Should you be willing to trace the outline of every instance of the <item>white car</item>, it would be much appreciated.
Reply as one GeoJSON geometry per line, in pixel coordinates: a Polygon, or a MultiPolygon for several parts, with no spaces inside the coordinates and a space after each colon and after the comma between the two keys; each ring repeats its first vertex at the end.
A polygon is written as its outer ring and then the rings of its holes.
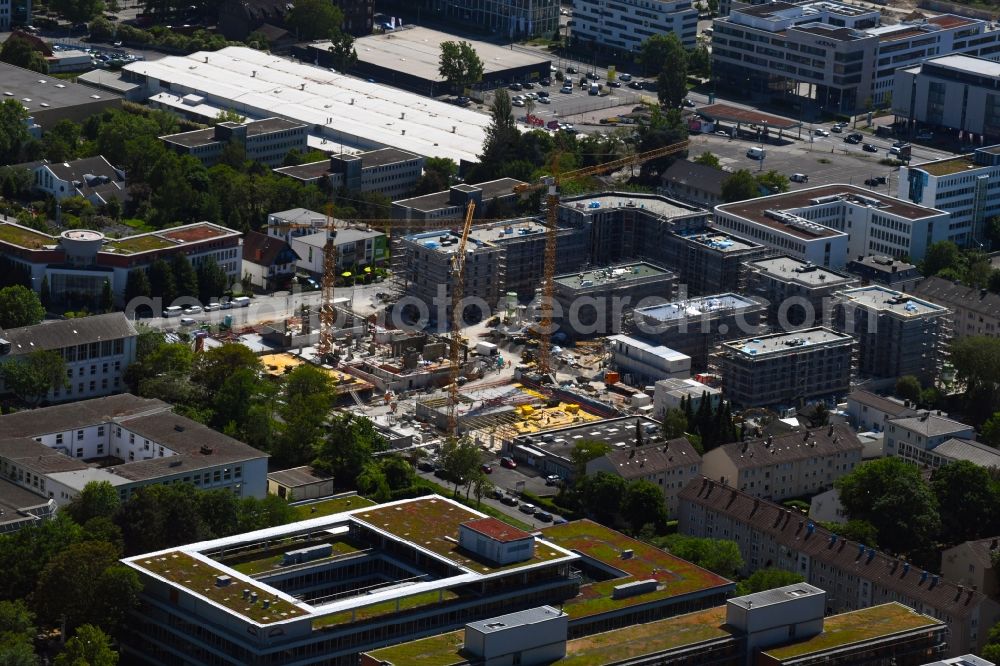
{"type": "Polygon", "coordinates": [[[523,96],[525,100],[536,100],[538,99],[538,95],[534,92],[530,92],[523,96]]]}
{"type": "Polygon", "coordinates": [[[525,102],[523,99],[519,98],[515,98],[511,100],[512,107],[513,106],[519,107],[523,107],[525,106],[525,102]]]}
{"type": "Polygon", "coordinates": [[[573,89],[571,85],[564,85],[560,90],[561,93],[567,94],[571,94],[573,91],[573,89]]]}
{"type": "Polygon", "coordinates": [[[829,137],[830,133],[826,130],[821,128],[818,128],[814,130],[814,134],[817,136],[825,137],[829,137]]]}
{"type": "Polygon", "coordinates": [[[184,310],[184,315],[194,315],[202,313],[202,307],[198,305],[193,305],[184,310]]]}
{"type": "Polygon", "coordinates": [[[551,100],[547,97],[539,97],[537,101],[542,104],[550,104],[551,100]]]}

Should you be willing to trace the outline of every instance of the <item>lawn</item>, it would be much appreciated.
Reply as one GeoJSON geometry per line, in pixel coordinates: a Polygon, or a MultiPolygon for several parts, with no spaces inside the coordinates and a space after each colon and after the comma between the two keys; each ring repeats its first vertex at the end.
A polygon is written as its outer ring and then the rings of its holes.
{"type": "Polygon", "coordinates": [[[205,563],[183,552],[174,552],[153,558],[133,560],[133,563],[178,585],[195,594],[200,595],[256,622],[266,624],[285,620],[304,615],[304,611],[288,602],[274,596],[273,591],[238,580],[234,580],[226,587],[216,587],[216,576],[229,573],[218,568],[205,563]],[[244,588],[257,593],[259,597],[255,604],[241,597],[244,588]],[[263,599],[271,599],[270,608],[263,608],[263,599]]]}
{"type": "Polygon", "coordinates": [[[706,641],[729,637],[730,633],[725,627],[725,607],[721,606],[707,610],[648,623],[634,625],[613,631],[570,640],[567,644],[567,657],[557,662],[557,666],[600,666],[604,664],[692,645],[706,641]]]}
{"type": "Polygon", "coordinates": [[[782,647],[769,650],[765,653],[780,661],[805,655],[815,652],[890,636],[894,634],[921,628],[942,625],[940,621],[921,614],[910,608],[898,603],[894,602],[824,618],[824,632],[810,639],[782,647]]]}
{"type": "Polygon", "coordinates": [[[117,252],[124,254],[136,253],[165,248],[176,245],[170,241],[155,235],[139,235],[112,241],[109,246],[115,248],[117,252]]]}
{"type": "Polygon", "coordinates": [[[581,520],[542,529],[543,537],[564,548],[623,571],[627,576],[583,586],[578,596],[566,602],[565,611],[572,617],[584,617],[638,604],[650,602],[707,589],[731,585],[730,581],[664,551],[588,520],[581,520]],[[622,599],[612,599],[612,589],[626,581],[656,579],[659,584],[657,590],[622,599]],[[632,555],[626,559],[621,556],[625,550],[632,550],[632,555]]]}
{"type": "Polygon", "coordinates": [[[293,507],[296,514],[296,520],[303,520],[331,515],[354,509],[375,506],[375,502],[359,495],[350,495],[352,496],[335,497],[305,504],[298,504],[293,507]]]}
{"type": "Polygon", "coordinates": [[[410,540],[417,545],[443,556],[461,566],[477,571],[488,573],[534,564],[563,557],[562,553],[536,542],[534,557],[530,560],[505,566],[500,566],[484,561],[472,558],[470,553],[458,548],[459,524],[483,517],[460,505],[438,498],[429,497],[394,506],[378,507],[374,509],[355,513],[354,518],[402,538],[410,540]]]}
{"type": "Polygon", "coordinates": [[[448,589],[438,591],[430,591],[374,604],[356,609],[337,613],[316,619],[313,623],[313,629],[318,629],[335,625],[362,621],[390,614],[397,613],[429,605],[434,605],[457,599],[458,595],[448,589]]]}
{"type": "Polygon", "coordinates": [[[0,224],[0,241],[4,241],[21,247],[30,248],[39,248],[47,244],[55,244],[56,241],[50,236],[35,231],[22,228],[8,224],[0,224]]]}
{"type": "Polygon", "coordinates": [[[380,661],[391,663],[395,666],[452,666],[466,661],[458,652],[464,645],[464,632],[457,631],[423,639],[417,640],[381,649],[368,653],[371,657],[380,661]]]}

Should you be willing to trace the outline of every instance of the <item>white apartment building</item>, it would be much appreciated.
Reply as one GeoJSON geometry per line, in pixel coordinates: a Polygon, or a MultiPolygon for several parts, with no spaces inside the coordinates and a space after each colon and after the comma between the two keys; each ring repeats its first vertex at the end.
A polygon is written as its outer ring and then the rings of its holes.
{"type": "Polygon", "coordinates": [[[608,337],[614,365],[622,374],[628,385],[644,386],[666,378],[687,379],[691,375],[691,357],[664,346],[635,337],[619,334],[608,337]]]}
{"type": "Polygon", "coordinates": [[[277,168],[276,173],[295,179],[305,184],[320,184],[323,179],[328,179],[331,186],[335,189],[345,188],[352,191],[377,192],[394,199],[398,199],[411,193],[421,177],[425,157],[395,148],[383,148],[356,154],[345,154],[333,155],[327,160],[277,168]]]}
{"type": "Polygon", "coordinates": [[[655,35],[674,33],[688,50],[696,45],[698,10],[693,7],[690,0],[661,1],[657,0],[573,0],[573,38],[627,51],[638,51],[644,41],[655,35]]]}
{"type": "Polygon", "coordinates": [[[245,123],[227,122],[218,123],[212,128],[191,131],[159,137],[167,147],[182,155],[191,155],[207,166],[215,165],[222,156],[227,145],[233,142],[241,144],[245,150],[245,159],[273,167],[280,166],[291,149],[306,153],[308,132],[306,124],[275,117],[259,120],[253,120],[245,123]]]}
{"type": "MultiPolygon", "coordinates": [[[[944,238],[962,246],[979,247],[986,241],[986,225],[989,219],[1000,214],[1000,145],[976,149],[974,153],[900,168],[898,183],[898,195],[917,204],[948,212],[951,216],[946,225],[947,233],[944,238]]],[[[947,99],[965,99],[960,93],[947,99]]],[[[1000,93],[997,98],[997,113],[1000,113],[1000,93]]]]}
{"type": "Polygon", "coordinates": [[[849,473],[861,462],[863,445],[851,429],[843,425],[835,425],[811,431],[795,432],[759,440],[726,444],[711,450],[703,456],[702,473],[707,477],[722,484],[729,485],[753,496],[778,501],[788,498],[814,494],[832,487],[836,480],[849,473]]]}
{"type": "Polygon", "coordinates": [[[849,257],[866,256],[873,254],[921,259],[931,243],[948,238],[948,214],[944,211],[917,205],[905,200],[878,194],[853,185],[833,184],[798,190],[751,200],[715,206],[715,224],[739,236],[746,237],[779,250],[794,258],[831,268],[844,268],[849,257]]]}
{"type": "Polygon", "coordinates": [[[975,439],[975,429],[971,426],[945,417],[941,415],[925,411],[919,415],[891,419],[886,423],[885,438],[885,452],[887,456],[897,455],[909,462],[920,465],[929,464],[928,454],[937,447],[952,438],[971,440],[975,439]]]}
{"type": "Polygon", "coordinates": [[[916,296],[950,309],[954,314],[951,332],[955,338],[974,336],[1000,337],[1000,295],[987,290],[955,282],[936,276],[930,276],[917,283],[911,290],[916,296]]]}
{"type": "Polygon", "coordinates": [[[59,402],[86,399],[118,393],[124,390],[124,374],[129,365],[135,360],[137,331],[124,313],[119,312],[69,320],[50,321],[36,325],[0,331],[0,363],[15,362],[34,351],[45,350],[58,353],[66,361],[67,385],[50,390],[46,397],[46,402],[59,402]]]}
{"type": "Polygon", "coordinates": [[[1000,58],[1000,31],[991,30],[989,22],[952,15],[944,15],[907,21],[894,25],[881,25],[880,11],[827,0],[798,4],[779,1],[735,8],[728,16],[713,21],[712,55],[714,75],[723,86],[764,98],[795,99],[832,111],[851,112],[862,110],[870,103],[880,103],[893,91],[895,69],[918,64],[928,57],[953,53],[966,53],[990,59],[1000,58]]]}
{"type": "Polygon", "coordinates": [[[108,481],[117,489],[122,500],[127,500],[132,492],[146,485],[182,482],[204,489],[227,489],[242,497],[264,497],[267,489],[267,454],[194,421],[173,413],[171,406],[161,401],[122,394],[15,413],[0,417],[0,472],[16,484],[54,500],[60,505],[68,503],[90,482],[108,481]]]}
{"type": "Polygon", "coordinates": [[[703,399],[707,399],[713,411],[718,408],[723,392],[718,388],[704,384],[694,379],[661,379],[654,384],[653,405],[653,417],[661,420],[667,410],[681,408],[682,400],[690,401],[693,412],[697,412],[703,399]]]}

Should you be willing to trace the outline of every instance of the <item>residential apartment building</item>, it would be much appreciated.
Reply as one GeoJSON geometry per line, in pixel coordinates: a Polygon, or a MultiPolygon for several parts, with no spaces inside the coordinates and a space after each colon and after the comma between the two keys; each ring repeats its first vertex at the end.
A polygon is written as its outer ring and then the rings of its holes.
{"type": "Polygon", "coordinates": [[[722,343],[718,355],[724,393],[734,404],[745,408],[752,407],[797,406],[815,399],[838,398],[849,391],[852,368],[853,337],[827,328],[816,327],[722,343]]]}
{"type": "Polygon", "coordinates": [[[907,294],[875,285],[839,292],[841,302],[837,307],[836,328],[853,336],[858,342],[858,370],[863,377],[894,379],[906,375],[913,375],[926,385],[936,377],[944,350],[950,337],[950,312],[945,308],[907,294]]]}
{"type": "Polygon", "coordinates": [[[687,484],[701,473],[701,457],[686,438],[682,437],[642,446],[616,448],[599,457],[587,462],[586,473],[590,475],[603,472],[622,478],[627,483],[644,480],[658,487],[663,494],[668,516],[672,519],[676,517],[678,508],[678,495],[687,484]]]}
{"type": "Polygon", "coordinates": [[[117,304],[122,304],[129,273],[134,270],[148,270],[151,264],[158,259],[169,261],[177,254],[184,254],[196,267],[211,257],[225,273],[230,284],[237,282],[242,278],[242,249],[239,232],[207,222],[200,222],[117,239],[106,238],[101,232],[80,229],[63,231],[59,236],[53,236],[10,222],[0,223],[0,255],[27,272],[31,287],[40,292],[43,281],[47,281],[53,302],[59,304],[72,297],[76,303],[88,298],[96,304],[101,296],[105,282],[109,282],[117,304]]]}
{"type": "Polygon", "coordinates": [[[526,183],[509,177],[483,183],[453,185],[449,190],[401,200],[393,201],[392,218],[400,220],[408,220],[414,223],[411,229],[424,229],[423,223],[439,220],[459,220],[464,219],[469,202],[474,200],[476,207],[474,214],[477,218],[496,218],[515,213],[520,196],[514,189],[526,183]]]}
{"type": "Polygon", "coordinates": [[[124,501],[143,486],[184,482],[202,489],[226,489],[239,496],[264,498],[266,492],[267,454],[189,419],[173,413],[171,406],[161,401],[120,394],[0,416],[0,471],[20,486],[54,500],[60,505],[68,504],[89,482],[110,482],[124,501]]]}
{"type": "Polygon", "coordinates": [[[891,257],[882,255],[874,255],[859,256],[847,264],[847,272],[860,278],[863,284],[877,284],[901,291],[909,291],[922,277],[917,266],[911,263],[891,257]]]}
{"type": "Polygon", "coordinates": [[[419,155],[395,148],[384,148],[360,153],[333,155],[327,160],[277,168],[274,172],[294,179],[304,184],[319,184],[326,179],[334,190],[345,188],[351,191],[376,192],[394,199],[404,197],[413,191],[421,177],[425,158],[419,155]]]}
{"type": "Polygon", "coordinates": [[[662,419],[668,409],[678,409],[682,407],[682,401],[689,402],[693,411],[697,412],[703,399],[708,400],[713,412],[717,409],[721,402],[722,392],[719,388],[705,384],[693,379],[670,378],[657,381],[654,385],[653,402],[653,414],[654,418],[662,419]]]}
{"type": "MultiPolygon", "coordinates": [[[[388,242],[385,233],[368,228],[346,228],[337,230],[335,235],[336,257],[336,266],[338,274],[348,271],[355,273],[363,273],[366,268],[372,269],[385,265],[389,257],[388,242]]],[[[324,271],[324,250],[330,236],[329,232],[323,231],[292,238],[289,243],[292,250],[299,258],[297,262],[298,269],[320,276],[324,271]]]]}
{"type": "Polygon", "coordinates": [[[951,329],[952,334],[956,339],[971,336],[983,336],[996,337],[1000,336],[1000,295],[984,289],[980,289],[935,276],[931,276],[920,281],[910,291],[919,297],[947,308],[954,313],[951,329]]]}
{"type": "Polygon", "coordinates": [[[998,573],[1000,562],[1000,538],[992,537],[978,540],[967,541],[943,551],[941,561],[942,575],[947,579],[980,591],[991,599],[1000,598],[1000,577],[998,573]]]}
{"type": "Polygon", "coordinates": [[[676,160],[664,171],[660,179],[659,193],[672,198],[693,203],[700,206],[712,207],[723,202],[722,195],[722,185],[731,174],[719,168],[685,160],[676,160]]]}
{"type": "Polygon", "coordinates": [[[125,388],[125,373],[129,365],[135,361],[137,331],[123,312],[87,316],[79,319],[50,321],[35,325],[0,331],[0,363],[17,362],[32,352],[43,350],[54,352],[61,356],[66,366],[66,385],[50,388],[44,400],[51,403],[88,399],[122,392],[125,388]]]}
{"type": "Polygon", "coordinates": [[[25,168],[32,171],[32,190],[38,193],[53,196],[57,201],[76,196],[85,198],[95,206],[101,207],[114,197],[122,204],[126,198],[126,180],[124,172],[115,168],[102,156],[96,156],[60,163],[51,163],[44,161],[16,165],[12,168],[25,168]]]}
{"type": "Polygon", "coordinates": [[[573,4],[573,25],[572,36],[574,40],[591,43],[624,51],[638,51],[644,41],[655,35],[675,34],[687,50],[696,46],[698,13],[689,0],[664,1],[660,0],[617,0],[613,2],[598,0],[575,0],[573,4]]]}
{"type": "Polygon", "coordinates": [[[780,1],[734,7],[727,17],[714,19],[712,41],[713,73],[722,86],[761,98],[795,102],[834,112],[851,113],[864,109],[870,103],[880,104],[893,92],[894,74],[897,68],[918,64],[930,56],[962,52],[995,60],[1000,54],[999,31],[993,30],[988,22],[949,14],[905,21],[894,25],[881,25],[880,10],[827,1],[796,4],[780,1]]]}
{"type": "MultiPolygon", "coordinates": [[[[976,431],[972,426],[953,420],[941,415],[925,411],[918,415],[895,418],[888,421],[885,433],[885,452],[887,456],[897,455],[909,462],[923,466],[931,466],[933,451],[947,441],[953,439],[974,440],[976,431]]],[[[940,466],[941,461],[937,460],[936,466],[940,466]]]]}
{"type": "Polygon", "coordinates": [[[559,330],[571,338],[575,339],[616,334],[621,331],[623,318],[637,306],[651,305],[672,300],[677,279],[675,274],[661,267],[648,262],[633,262],[592,269],[566,275],[557,275],[554,279],[554,321],[558,323],[559,330]]]}
{"type": "Polygon", "coordinates": [[[679,532],[690,536],[731,539],[739,546],[748,573],[768,566],[800,573],[808,583],[830,591],[825,604],[828,613],[851,611],[890,602],[898,602],[945,623],[950,631],[947,641],[949,655],[959,655],[978,650],[985,641],[988,631],[997,618],[1000,607],[978,592],[867,546],[836,535],[793,511],[744,491],[705,478],[692,481],[680,494],[679,532]]]}
{"type": "Polygon", "coordinates": [[[899,180],[899,196],[918,204],[945,211],[950,214],[945,239],[955,242],[961,246],[980,247],[987,241],[986,226],[989,220],[1000,213],[1000,145],[976,149],[970,154],[900,168],[899,180]]]}
{"type": "MultiPolygon", "coordinates": [[[[401,246],[406,258],[402,276],[406,282],[406,293],[427,306],[432,321],[442,324],[450,320],[450,315],[442,321],[442,316],[450,312],[454,279],[453,262],[461,238],[448,229],[415,234],[404,237],[401,246]]],[[[471,238],[467,240],[462,294],[464,299],[480,299],[487,310],[481,311],[480,317],[496,308],[504,292],[505,254],[503,249],[492,243],[471,238]]]]}
{"type": "Polygon", "coordinates": [[[0,479],[0,535],[7,535],[26,527],[35,525],[55,517],[58,510],[58,506],[54,499],[47,498],[35,492],[29,491],[13,481],[6,479],[0,479]]]}
{"type": "Polygon", "coordinates": [[[792,257],[836,270],[844,268],[849,257],[864,256],[875,254],[921,259],[931,243],[947,239],[948,212],[916,205],[908,201],[878,194],[856,186],[835,184],[815,187],[715,207],[715,224],[737,235],[752,239],[792,257]]]}
{"type": "Polygon", "coordinates": [[[286,240],[251,231],[244,236],[243,245],[242,275],[248,277],[252,286],[265,291],[271,291],[287,286],[293,278],[300,258],[286,240]]]}
{"type": "Polygon", "coordinates": [[[159,137],[168,148],[182,155],[191,155],[207,166],[212,166],[220,160],[227,145],[237,143],[243,147],[246,159],[273,167],[281,166],[289,151],[294,150],[303,153],[308,151],[307,141],[308,131],[307,125],[276,117],[242,123],[230,122],[217,123],[215,127],[159,137]]]}
{"type": "Polygon", "coordinates": [[[709,451],[703,456],[702,474],[720,484],[734,487],[752,496],[778,501],[789,498],[815,494],[832,487],[835,481],[851,472],[862,460],[862,444],[850,428],[839,424],[801,432],[796,431],[763,439],[726,444],[709,451]]]}
{"type": "Polygon", "coordinates": [[[850,425],[860,432],[869,431],[882,432],[886,430],[887,422],[891,419],[902,417],[916,416],[918,412],[906,402],[894,398],[881,396],[863,389],[856,389],[846,396],[847,411],[847,418],[850,425]]]}
{"type": "Polygon", "coordinates": [[[637,337],[619,334],[607,337],[612,355],[612,366],[618,370],[626,384],[642,387],[653,384],[661,379],[688,379],[691,373],[691,359],[686,355],[637,337]]]}
{"type": "Polygon", "coordinates": [[[997,143],[1000,139],[1000,66],[994,53],[987,59],[943,51],[939,57],[929,58],[914,66],[895,69],[892,93],[892,107],[897,119],[906,122],[910,131],[920,127],[929,127],[950,132],[959,131],[959,137],[967,139],[968,144],[997,143]]]}
{"type": "Polygon", "coordinates": [[[750,263],[749,267],[752,273],[750,291],[769,302],[769,322],[784,331],[805,327],[828,325],[832,321],[836,292],[856,285],[858,281],[855,277],[788,256],[780,256],[750,263]]]}
{"type": "Polygon", "coordinates": [[[689,356],[693,370],[702,371],[708,366],[709,358],[718,343],[751,335],[760,330],[760,323],[767,308],[760,300],[731,293],[726,293],[692,299],[683,299],[660,305],[638,308],[632,312],[634,331],[646,338],[689,356]]]}
{"type": "Polygon", "coordinates": [[[762,244],[736,236],[716,227],[688,218],[677,223],[674,229],[658,240],[650,251],[664,265],[673,267],[679,277],[678,291],[690,296],[732,292],[744,293],[751,283],[750,262],[774,254],[775,250],[762,244]]]}

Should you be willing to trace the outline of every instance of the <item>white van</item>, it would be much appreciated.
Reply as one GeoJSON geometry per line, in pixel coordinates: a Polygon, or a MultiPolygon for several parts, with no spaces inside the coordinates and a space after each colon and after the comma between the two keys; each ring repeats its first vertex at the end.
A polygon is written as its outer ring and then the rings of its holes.
{"type": "Polygon", "coordinates": [[[190,317],[182,317],[180,320],[180,324],[183,326],[191,326],[197,324],[196,320],[190,317]]]}
{"type": "Polygon", "coordinates": [[[183,311],[183,308],[179,306],[169,306],[164,309],[163,314],[164,318],[176,317],[181,315],[183,311]]]}
{"type": "Polygon", "coordinates": [[[233,307],[248,307],[250,304],[251,298],[244,296],[232,298],[233,307]]]}
{"type": "Polygon", "coordinates": [[[765,158],[766,152],[763,148],[757,147],[750,147],[746,152],[746,157],[757,160],[761,160],[765,158]]]}

